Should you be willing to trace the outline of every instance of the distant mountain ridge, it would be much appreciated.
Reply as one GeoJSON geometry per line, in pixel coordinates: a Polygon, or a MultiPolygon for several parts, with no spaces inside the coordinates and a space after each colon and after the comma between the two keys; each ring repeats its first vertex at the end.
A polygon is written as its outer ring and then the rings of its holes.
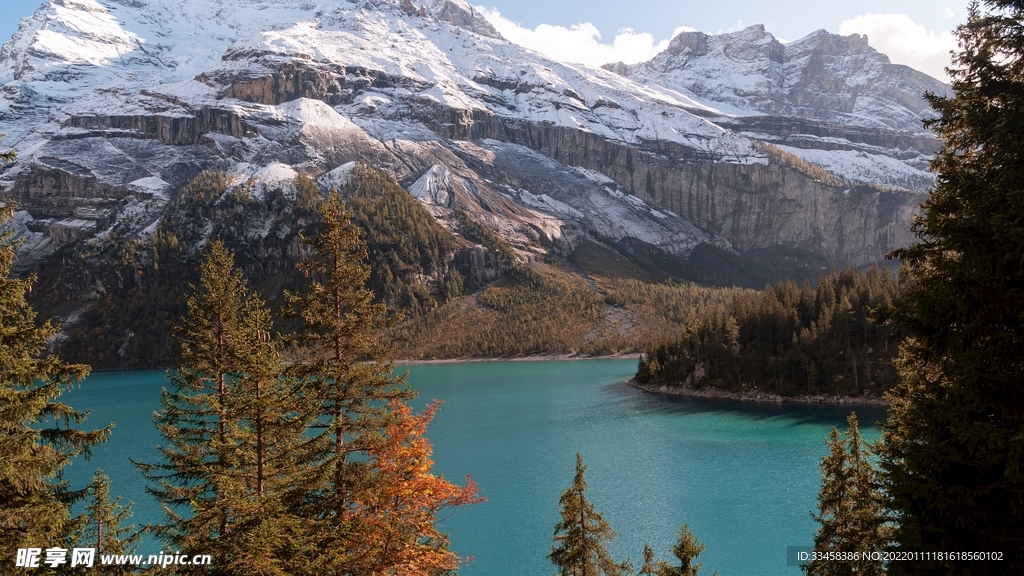
{"type": "Polygon", "coordinates": [[[226,170],[238,184],[250,179],[286,183],[298,173],[314,176],[326,188],[352,160],[363,159],[393,174],[451,229],[459,210],[497,232],[526,258],[569,253],[585,239],[635,239],[685,257],[701,243],[736,252],[800,249],[831,264],[866,264],[911,241],[910,219],[932,179],[925,169],[936,142],[918,123],[928,114],[918,92],[945,88],[921,73],[890,64],[861,38],[818,33],[784,46],[757,26],[729,35],[679,34],[667,50],[647,63],[601,69],[559,63],[508,42],[464,0],[397,1],[53,0],[42,5],[0,50],[0,131],[20,159],[0,172],[0,192],[18,201],[25,267],[71,242],[101,242],[116,225],[145,241],[171,198],[202,169],[226,170]]]}
{"type": "Polygon", "coordinates": [[[934,115],[923,93],[948,94],[948,85],[908,66],[892,64],[887,56],[871,48],[865,35],[840,36],[819,30],[797,41],[783,44],[758,24],[737,32],[718,35],[684,31],[671,40],[667,49],[649,61],[630,66],[615,63],[604,67],[643,84],[670,88],[718,110],[720,114],[697,111],[721,125],[751,137],[776,144],[810,162],[850,179],[925,190],[934,182],[927,165],[938,146],[936,138],[922,129],[921,120],[934,115]]]}

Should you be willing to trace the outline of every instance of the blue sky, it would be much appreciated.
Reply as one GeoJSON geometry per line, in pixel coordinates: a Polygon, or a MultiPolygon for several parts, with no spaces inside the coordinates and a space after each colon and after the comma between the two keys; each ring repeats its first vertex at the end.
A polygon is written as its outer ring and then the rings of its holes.
{"type": "MultiPolygon", "coordinates": [[[[911,65],[940,77],[946,54],[954,45],[950,31],[966,17],[966,2],[962,0],[860,0],[853,2],[836,2],[825,0],[793,0],[771,3],[755,0],[729,0],[713,2],[686,0],[469,0],[486,9],[486,13],[507,38],[562,60],[599,64],[609,60],[640,61],[650,57],[681,27],[712,33],[728,32],[753,24],[762,24],[778,38],[793,41],[821,28],[831,32],[868,34],[871,44],[889,55],[894,61],[911,65]]],[[[0,39],[7,40],[16,29],[20,18],[32,14],[40,0],[4,0],[5,9],[0,14],[0,39]]]]}

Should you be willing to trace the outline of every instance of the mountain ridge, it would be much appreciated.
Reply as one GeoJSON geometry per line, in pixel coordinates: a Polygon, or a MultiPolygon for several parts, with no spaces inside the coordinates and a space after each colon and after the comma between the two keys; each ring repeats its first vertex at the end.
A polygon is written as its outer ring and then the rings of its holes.
{"type": "MultiPolygon", "coordinates": [[[[911,239],[908,222],[930,177],[919,168],[928,156],[929,136],[923,131],[841,126],[806,116],[731,115],[683,89],[646,77],[635,80],[605,70],[555,62],[505,41],[470,5],[460,0],[345,2],[226,3],[216,0],[183,4],[174,0],[55,0],[42,6],[0,51],[0,128],[20,159],[0,172],[0,189],[26,209],[19,216],[30,264],[70,241],[96,241],[113,221],[139,220],[132,233],[146,236],[168,199],[200,170],[219,167],[235,175],[235,183],[281,170],[317,176],[360,158],[389,171],[408,187],[429,188],[443,168],[447,200],[420,196],[440,221],[462,209],[501,234],[527,259],[550,251],[566,254],[587,237],[635,238],[684,256],[701,243],[741,252],[784,245],[809,250],[835,264],[867,264],[911,239]],[[848,179],[851,185],[830,185],[755,145],[760,140],[848,179]],[[852,191],[859,183],[895,185],[878,179],[879,165],[906,179],[908,189],[852,191]]],[[[677,49],[699,35],[684,33],[672,40],[677,49]]]]}

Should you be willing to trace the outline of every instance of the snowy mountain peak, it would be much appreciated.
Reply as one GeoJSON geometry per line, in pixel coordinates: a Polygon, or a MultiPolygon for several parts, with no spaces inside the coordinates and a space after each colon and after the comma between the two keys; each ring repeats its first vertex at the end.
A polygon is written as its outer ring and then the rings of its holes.
{"type": "Polygon", "coordinates": [[[471,214],[525,253],[571,250],[581,238],[635,238],[684,255],[701,243],[741,250],[770,246],[800,246],[837,263],[872,261],[910,237],[907,222],[919,199],[900,197],[884,210],[875,206],[877,192],[851,199],[820,176],[822,167],[849,180],[923,190],[932,180],[925,167],[935,141],[918,124],[926,112],[917,93],[918,77],[869,48],[865,38],[817,34],[783,46],[761,25],[717,36],[694,32],[680,34],[652,61],[611,71],[557,62],[507,41],[465,0],[52,0],[42,5],[0,50],[0,132],[20,160],[0,169],[0,189],[30,211],[24,229],[53,241],[25,245],[48,246],[88,238],[113,221],[148,227],[179,189],[202,169],[215,169],[277,185],[298,172],[337,184],[353,161],[364,160],[391,172],[452,228],[457,211],[471,214]],[[854,247],[845,238],[872,238],[854,247]],[[784,216],[763,219],[755,210],[784,216]]]}

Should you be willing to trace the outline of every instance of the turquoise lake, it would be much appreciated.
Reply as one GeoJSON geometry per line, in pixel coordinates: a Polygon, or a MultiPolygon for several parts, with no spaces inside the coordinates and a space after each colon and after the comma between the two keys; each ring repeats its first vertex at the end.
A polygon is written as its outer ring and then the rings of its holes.
{"type": "MultiPolygon", "coordinates": [[[[456,511],[442,522],[457,552],[474,560],[459,573],[465,576],[551,576],[555,569],[548,561],[560,492],[572,482],[576,451],[582,453],[586,464],[590,499],[619,535],[610,547],[616,558],[640,559],[644,542],[652,545],[659,557],[666,560],[680,525],[685,522],[706,545],[703,574],[719,570],[721,576],[798,575],[800,569],[786,565],[786,546],[810,546],[816,525],[811,518],[820,481],[819,460],[826,452],[824,440],[833,425],[844,429],[849,408],[749,403],[678,398],[640,393],[622,382],[635,371],[636,360],[609,360],[447,363],[403,366],[413,387],[419,391],[418,408],[433,399],[445,401],[427,433],[434,446],[435,470],[458,482],[472,474],[488,501],[456,511]]],[[[74,485],[81,486],[99,466],[112,478],[112,492],[134,503],[134,523],[160,522],[160,508],[146,493],[143,478],[128,459],[153,461],[159,438],[151,419],[166,380],[163,371],[98,373],[63,398],[78,410],[92,410],[88,423],[97,426],[116,421],[111,441],[96,448],[93,461],[76,461],[67,471],[74,485]]],[[[883,409],[856,407],[864,434],[870,440],[880,433],[873,423],[884,418],[883,409]]],[[[148,541],[139,552],[158,553],[159,545],[148,541]]]]}

